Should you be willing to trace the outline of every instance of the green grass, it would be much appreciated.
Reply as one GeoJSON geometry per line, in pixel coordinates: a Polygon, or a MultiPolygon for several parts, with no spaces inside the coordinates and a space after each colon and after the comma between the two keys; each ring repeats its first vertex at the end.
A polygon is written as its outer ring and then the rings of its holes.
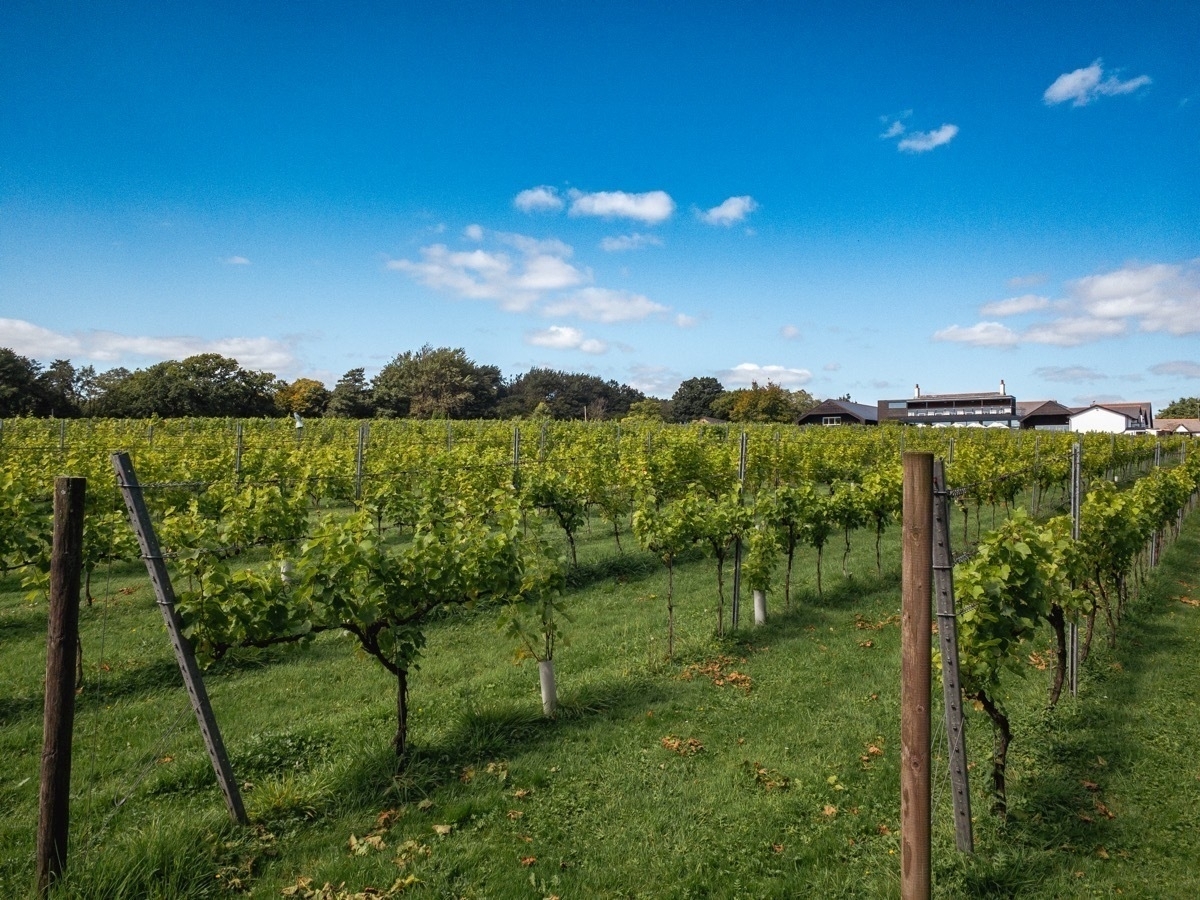
{"type": "MultiPolygon", "coordinates": [[[[70,866],[57,897],[275,897],[303,876],[355,892],[416,876],[404,897],[886,897],[899,895],[898,542],[894,531],[885,539],[885,577],[876,578],[873,535],[856,534],[849,581],[840,575],[840,539],[826,550],[824,600],[817,599],[811,552],[805,552],[788,613],[773,594],[771,623],[754,630],[747,597],[738,633],[716,641],[714,564],[696,556],[677,571],[677,652],[666,662],[665,570],[627,539],[623,560],[599,520],[580,536],[580,570],[573,580],[571,642],[557,653],[561,716],[542,719],[534,665],[517,665],[489,610],[455,612],[432,624],[423,664],[411,681],[411,760],[398,776],[388,744],[394,727],[394,682],[349,639],[326,633],[310,649],[237,653],[208,670],[206,681],[254,824],[245,830],[229,825],[143,572],[128,566],[93,584],[101,600],[81,613],[87,675],[76,717],[70,866]],[[720,659],[719,673],[748,675],[751,685],[717,684],[701,668],[720,659]],[[684,754],[663,746],[663,738],[697,742],[703,748],[684,754]],[[360,842],[375,834],[384,849],[360,842]]],[[[1008,823],[986,813],[990,732],[981,713],[968,716],[978,853],[968,860],[955,852],[945,776],[935,785],[934,879],[937,896],[1199,896],[1200,770],[1188,750],[1199,743],[1200,610],[1174,598],[1197,594],[1200,518],[1194,516],[1123,626],[1117,651],[1098,644],[1083,673],[1081,697],[1044,712],[1048,673],[1034,669],[1014,686],[1008,823]]],[[[0,591],[0,824],[0,896],[24,897],[32,885],[44,661],[44,606],[26,601],[10,578],[0,591]]]]}

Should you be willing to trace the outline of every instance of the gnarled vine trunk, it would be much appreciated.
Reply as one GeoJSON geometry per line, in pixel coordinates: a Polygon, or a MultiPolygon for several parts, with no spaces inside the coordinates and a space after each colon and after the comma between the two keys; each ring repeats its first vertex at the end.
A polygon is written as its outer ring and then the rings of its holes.
{"type": "Polygon", "coordinates": [[[397,730],[393,741],[393,745],[397,758],[403,758],[407,748],[407,720],[408,714],[407,691],[407,669],[400,669],[397,673],[397,730]]]}
{"type": "Polygon", "coordinates": [[[1002,819],[1006,817],[1007,811],[1006,786],[1006,763],[1007,751],[1012,737],[1009,719],[996,705],[986,692],[981,690],[973,697],[979,701],[995,726],[995,739],[993,753],[993,770],[992,774],[994,799],[993,800],[992,812],[1002,819]]]}

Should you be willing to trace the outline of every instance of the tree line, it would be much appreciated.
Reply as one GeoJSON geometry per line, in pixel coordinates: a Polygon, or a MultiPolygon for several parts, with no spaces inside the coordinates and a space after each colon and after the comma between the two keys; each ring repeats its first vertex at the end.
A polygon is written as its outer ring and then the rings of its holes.
{"type": "Polygon", "coordinates": [[[56,359],[48,366],[0,347],[0,416],[137,418],[220,417],[248,418],[289,416],[350,418],[483,419],[542,418],[562,420],[640,418],[685,422],[705,417],[738,422],[794,422],[817,402],[806,390],[791,391],[772,383],[728,390],[713,376],[685,379],[669,400],[653,398],[634,387],[594,375],[536,367],[506,380],[497,366],[477,363],[461,348],[425,346],[398,354],[369,380],[362,366],[349,370],[330,388],[314,378],[299,378],[289,383],[268,372],[243,368],[236,360],[213,352],[164,361],[134,371],[119,366],[99,373],[91,365],[77,367],[68,359],[56,359]]]}

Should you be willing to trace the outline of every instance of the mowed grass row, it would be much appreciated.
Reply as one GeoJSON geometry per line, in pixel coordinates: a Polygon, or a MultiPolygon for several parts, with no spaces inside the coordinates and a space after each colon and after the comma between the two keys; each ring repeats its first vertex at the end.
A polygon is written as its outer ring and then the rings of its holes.
{"type": "MultiPolygon", "coordinates": [[[[514,646],[497,631],[495,610],[461,611],[435,622],[411,691],[411,758],[398,776],[388,743],[394,728],[395,682],[340,635],[323,635],[308,649],[238,654],[211,667],[206,679],[254,825],[243,830],[228,823],[143,572],[128,567],[97,581],[98,603],[82,612],[86,676],[76,720],[71,864],[61,896],[144,897],[282,896],[331,884],[351,894],[373,888],[416,897],[898,897],[899,567],[897,535],[884,537],[884,577],[875,576],[874,535],[855,534],[847,579],[840,574],[840,538],[825,550],[825,599],[817,598],[811,550],[798,567],[790,612],[773,593],[771,623],[751,629],[749,597],[744,598],[742,630],[717,641],[715,564],[697,556],[676,572],[678,643],[675,661],[664,661],[666,570],[627,539],[622,561],[600,526],[582,536],[580,586],[572,591],[571,643],[556,654],[562,714],[553,722],[541,718],[535,667],[513,663],[514,646]]],[[[1116,652],[1097,645],[1084,673],[1081,698],[1044,712],[1047,674],[1030,664],[1026,680],[1014,679],[1008,824],[989,816],[986,778],[991,735],[982,713],[969,716],[978,853],[970,860],[955,853],[944,775],[935,786],[934,877],[938,896],[1198,896],[1196,817],[1200,773],[1184,751],[1200,737],[1195,707],[1200,610],[1175,598],[1195,594],[1200,518],[1196,516],[1125,623],[1116,652]]],[[[23,897],[32,885],[44,659],[45,609],[11,590],[0,598],[0,808],[0,895],[23,897]]]]}

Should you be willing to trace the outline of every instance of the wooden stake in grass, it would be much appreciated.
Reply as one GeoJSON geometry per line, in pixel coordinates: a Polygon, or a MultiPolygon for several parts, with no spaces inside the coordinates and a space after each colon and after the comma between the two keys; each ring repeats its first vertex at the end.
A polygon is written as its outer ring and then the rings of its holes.
{"type": "Polygon", "coordinates": [[[38,894],[44,897],[66,864],[69,826],[69,801],[76,674],[74,660],[78,639],[79,597],[81,580],[84,507],[87,479],[60,477],[55,480],[53,537],[51,561],[44,720],[44,740],[42,756],[36,858],[38,894]]]}
{"type": "Polygon", "coordinates": [[[905,452],[903,459],[902,596],[901,757],[901,896],[906,900],[930,897],[931,811],[930,755],[931,625],[933,500],[932,491],[933,457],[931,453],[905,452]]]}

